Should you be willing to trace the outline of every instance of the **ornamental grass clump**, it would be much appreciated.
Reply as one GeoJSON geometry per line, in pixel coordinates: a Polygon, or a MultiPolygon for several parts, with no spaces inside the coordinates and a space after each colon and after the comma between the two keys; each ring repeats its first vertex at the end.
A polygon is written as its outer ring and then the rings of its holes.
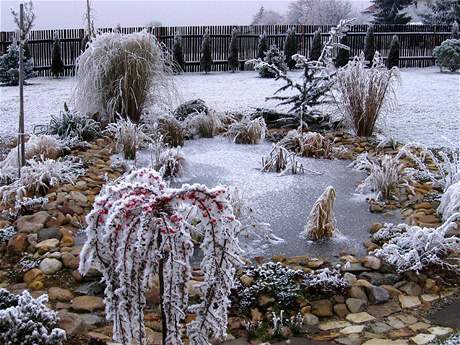
{"type": "Polygon", "coordinates": [[[308,217],[306,226],[301,235],[306,239],[315,241],[318,240],[331,238],[337,230],[336,221],[334,217],[333,209],[336,196],[336,190],[330,185],[323,193],[315,203],[308,217]]]}
{"type": "Polygon", "coordinates": [[[106,131],[114,136],[116,140],[117,152],[122,153],[124,160],[133,160],[136,158],[136,154],[138,150],[144,142],[148,139],[145,133],[146,129],[146,125],[137,124],[132,122],[128,119],[119,119],[116,123],[112,123],[107,126],[106,131]]]}
{"type": "Polygon", "coordinates": [[[460,181],[448,187],[441,197],[441,201],[437,210],[438,213],[442,215],[442,219],[445,221],[455,213],[460,213],[460,181]]]}
{"type": "Polygon", "coordinates": [[[122,114],[135,123],[139,123],[146,108],[162,111],[170,106],[175,93],[174,85],[170,76],[173,71],[173,61],[163,47],[152,34],[144,31],[130,34],[124,34],[115,32],[101,34],[92,39],[87,48],[77,59],[76,68],[76,86],[73,94],[73,98],[77,111],[84,116],[98,114],[100,121],[105,124],[115,121],[118,114],[122,114]]]}
{"type": "Polygon", "coordinates": [[[164,143],[172,147],[184,146],[185,136],[185,131],[181,123],[177,119],[172,116],[163,116],[158,119],[158,129],[162,135],[164,143]]]}
{"type": "Polygon", "coordinates": [[[230,202],[231,197],[227,186],[210,189],[203,185],[183,185],[180,189],[168,188],[155,170],[146,168],[134,171],[103,187],[96,199],[92,210],[87,217],[87,239],[81,253],[79,271],[84,277],[92,267],[96,267],[102,274],[106,286],[105,293],[106,316],[113,322],[114,341],[129,345],[135,340],[139,345],[145,345],[147,341],[144,323],[145,294],[151,286],[156,273],[159,278],[163,344],[183,344],[182,339],[186,334],[191,345],[209,344],[209,337],[220,339],[226,335],[230,292],[235,285],[235,270],[243,263],[239,258],[242,253],[237,236],[241,226],[235,216],[230,202]],[[190,306],[188,285],[192,277],[191,261],[195,247],[191,236],[195,233],[200,233],[201,269],[204,273],[203,280],[198,288],[199,302],[190,306]],[[195,314],[193,319],[185,319],[189,313],[195,314]]]}
{"type": "Polygon", "coordinates": [[[331,142],[319,133],[315,132],[307,132],[305,133],[299,129],[289,131],[285,137],[279,141],[279,145],[284,147],[289,150],[301,156],[309,157],[324,158],[332,158],[333,152],[333,148],[331,142]]]}
{"type": "Polygon", "coordinates": [[[336,99],[336,103],[338,107],[343,113],[346,120],[356,133],[356,135],[367,137],[371,136],[374,131],[375,126],[379,118],[389,110],[390,110],[395,103],[396,97],[396,86],[399,79],[399,71],[396,66],[388,70],[383,63],[383,61],[377,51],[372,64],[369,68],[363,54],[349,62],[347,66],[337,71],[336,80],[336,87],[339,94],[336,99]]]}
{"type": "Polygon", "coordinates": [[[290,152],[282,146],[278,145],[273,145],[272,149],[267,156],[262,158],[262,167],[261,171],[266,172],[274,172],[279,173],[282,175],[289,172],[292,174],[299,174],[304,173],[304,169],[302,164],[298,162],[294,153],[290,152]]]}
{"type": "Polygon", "coordinates": [[[239,144],[258,144],[263,141],[266,135],[267,131],[267,127],[265,122],[263,118],[259,117],[251,120],[249,117],[245,116],[240,121],[232,123],[228,128],[227,135],[232,139],[234,143],[239,144]]]}
{"type": "Polygon", "coordinates": [[[217,135],[222,125],[219,117],[217,113],[213,111],[208,111],[206,112],[200,112],[188,115],[184,123],[186,130],[187,136],[191,137],[212,138],[217,135]]]}

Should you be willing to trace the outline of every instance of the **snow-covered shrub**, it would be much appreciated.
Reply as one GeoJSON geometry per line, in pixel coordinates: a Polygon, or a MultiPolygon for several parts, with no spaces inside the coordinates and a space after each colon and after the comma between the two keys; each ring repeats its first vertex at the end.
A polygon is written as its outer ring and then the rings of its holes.
{"type": "MultiPolygon", "coordinates": [[[[8,46],[7,51],[4,55],[0,56],[0,83],[3,83],[7,85],[18,85],[19,81],[19,46],[16,41],[8,46]]],[[[24,79],[28,79],[34,77],[33,66],[33,59],[24,57],[24,79]]]]}
{"type": "Polygon", "coordinates": [[[378,119],[394,104],[396,96],[395,90],[397,82],[399,79],[399,71],[396,66],[388,70],[383,63],[381,56],[376,52],[372,65],[368,67],[363,53],[350,61],[346,67],[337,71],[337,82],[336,84],[339,94],[336,100],[336,104],[342,111],[346,120],[358,136],[363,136],[367,137],[371,136],[378,119]]]}
{"type": "Polygon", "coordinates": [[[204,100],[200,99],[195,99],[193,100],[187,101],[181,104],[175,109],[173,113],[174,117],[180,121],[184,121],[189,115],[197,113],[206,113],[210,112],[204,100]]]}
{"type": "Polygon", "coordinates": [[[276,172],[282,174],[289,172],[293,174],[299,174],[304,172],[303,165],[296,160],[296,155],[278,144],[279,145],[273,145],[272,149],[267,156],[262,158],[262,167],[261,171],[266,172],[276,172]]]}
{"type": "Polygon", "coordinates": [[[100,121],[104,123],[113,122],[118,114],[128,117],[133,123],[139,123],[143,113],[146,108],[162,110],[169,108],[174,92],[174,85],[169,75],[172,70],[171,59],[163,47],[152,34],[143,31],[130,34],[124,34],[115,32],[98,35],[90,41],[86,50],[78,57],[76,65],[76,77],[77,81],[73,96],[77,111],[84,116],[91,116],[99,112],[100,121]]]}
{"type": "Polygon", "coordinates": [[[460,181],[460,143],[450,151],[440,150],[436,152],[436,154],[425,146],[420,144],[409,143],[399,150],[397,157],[401,158],[405,156],[412,160],[423,173],[425,173],[428,178],[437,185],[439,185],[446,191],[451,185],[460,181]],[[428,167],[431,163],[432,167],[428,167]]]}
{"type": "Polygon", "coordinates": [[[217,134],[221,127],[221,123],[220,119],[218,115],[215,111],[208,111],[206,112],[199,112],[188,115],[184,122],[186,132],[187,136],[193,138],[193,137],[212,138],[217,134]]]}
{"type": "Polygon", "coordinates": [[[327,158],[331,158],[333,153],[331,142],[319,133],[315,132],[308,132],[304,133],[300,129],[289,131],[283,139],[279,141],[278,145],[282,146],[291,151],[299,155],[308,157],[327,158]]]}
{"type": "Polygon", "coordinates": [[[48,295],[43,295],[35,299],[30,295],[28,291],[24,291],[21,295],[17,296],[4,289],[0,289],[0,339],[3,344],[8,345],[61,345],[66,339],[66,334],[64,330],[56,328],[57,322],[57,313],[45,306],[48,300],[48,295]]]}
{"type": "Polygon", "coordinates": [[[390,240],[395,237],[400,235],[405,232],[407,232],[410,227],[409,225],[405,224],[400,224],[396,225],[389,223],[385,223],[382,228],[380,228],[377,232],[372,235],[372,239],[375,243],[382,244],[389,241],[390,240]]]}
{"type": "Polygon", "coordinates": [[[389,155],[385,155],[381,158],[375,158],[371,157],[366,153],[364,153],[359,155],[355,161],[349,165],[358,171],[365,171],[369,173],[367,177],[357,188],[357,192],[364,194],[371,193],[377,193],[376,198],[380,200],[387,200],[394,197],[394,193],[398,186],[404,185],[410,189],[412,188],[410,184],[413,176],[411,171],[404,168],[397,156],[395,157],[389,155]]]}
{"type": "Polygon", "coordinates": [[[442,215],[442,219],[445,221],[455,213],[460,213],[460,181],[451,185],[447,189],[443,194],[437,212],[442,215]]]}
{"type": "Polygon", "coordinates": [[[254,69],[258,72],[260,77],[265,78],[275,78],[276,74],[270,66],[275,66],[276,68],[284,73],[288,71],[288,67],[286,63],[286,58],[283,51],[280,51],[278,47],[274,44],[264,53],[265,55],[263,59],[251,60],[247,63],[254,63],[254,69]]]}
{"type": "Polygon", "coordinates": [[[56,135],[65,140],[73,139],[81,141],[91,141],[101,136],[101,128],[100,123],[86,116],[83,116],[74,111],[70,111],[64,103],[64,111],[61,111],[60,116],[51,116],[50,123],[42,128],[47,134],[56,135]]]}
{"type": "Polygon", "coordinates": [[[180,150],[180,148],[170,148],[164,150],[160,155],[159,162],[159,166],[155,168],[160,174],[163,178],[171,178],[181,176],[184,172],[186,164],[186,161],[184,156],[180,150]]]}
{"type": "Polygon", "coordinates": [[[18,168],[8,167],[0,167],[0,186],[9,184],[13,182],[17,177],[18,172],[17,169],[18,168]]]}
{"type": "Polygon", "coordinates": [[[259,117],[252,120],[249,117],[245,116],[240,121],[232,123],[228,128],[227,135],[232,138],[233,142],[239,144],[257,144],[264,140],[267,132],[267,127],[263,118],[259,117]]]}
{"type": "Polygon", "coordinates": [[[14,197],[17,201],[30,193],[37,194],[44,194],[50,188],[63,183],[74,183],[79,175],[83,175],[85,171],[80,162],[74,162],[70,160],[61,160],[43,159],[38,161],[34,160],[28,160],[26,165],[21,170],[21,176],[11,184],[0,187],[0,200],[6,203],[10,202],[14,197]]]}
{"type": "Polygon", "coordinates": [[[140,345],[146,344],[143,315],[146,300],[144,295],[149,287],[155,273],[159,273],[159,280],[164,292],[161,296],[162,315],[165,325],[163,330],[164,342],[170,344],[183,344],[182,340],[184,321],[188,312],[194,313],[196,317],[185,326],[190,345],[208,344],[208,336],[221,339],[226,333],[230,291],[233,287],[235,270],[241,263],[239,257],[241,253],[237,237],[240,226],[233,213],[227,188],[221,187],[210,189],[201,185],[184,185],[178,189],[168,188],[154,169],[140,169],[104,186],[95,201],[93,209],[87,217],[87,239],[80,256],[80,272],[84,276],[93,265],[102,272],[103,280],[106,285],[105,300],[107,317],[114,322],[114,339],[125,345],[135,340],[140,345]],[[202,241],[200,247],[203,253],[201,267],[204,274],[203,281],[198,289],[202,301],[189,307],[187,283],[191,278],[190,260],[195,249],[190,236],[192,230],[201,234],[202,241]]]}
{"type": "Polygon", "coordinates": [[[433,341],[432,341],[427,345],[456,345],[460,344],[460,331],[456,331],[455,333],[450,335],[446,338],[442,339],[437,339],[433,341]]]}
{"type": "Polygon", "coordinates": [[[460,245],[460,238],[453,236],[446,236],[447,231],[458,227],[456,221],[460,220],[460,213],[456,213],[446,220],[444,224],[437,228],[422,228],[418,226],[405,226],[406,232],[395,233],[393,237],[379,249],[372,252],[373,255],[382,259],[396,268],[397,272],[403,272],[412,271],[419,272],[431,266],[437,266],[450,270],[459,271],[458,267],[452,264],[448,263],[445,259],[450,253],[459,251],[460,245]]]}
{"type": "Polygon", "coordinates": [[[306,274],[305,278],[303,282],[304,288],[307,294],[314,295],[330,296],[337,295],[343,295],[349,286],[349,285],[343,278],[338,270],[332,270],[328,268],[316,270],[310,273],[306,274]]]}
{"type": "MultiPolygon", "coordinates": [[[[17,233],[16,229],[12,226],[10,226],[0,229],[0,244],[2,243],[6,243],[17,233]]],[[[1,310],[1,305],[0,308],[1,310]]]]}
{"type": "MultiPolygon", "coordinates": [[[[65,143],[57,137],[49,135],[30,135],[29,139],[25,144],[25,158],[28,160],[39,157],[38,158],[42,157],[52,159],[56,159],[62,155],[63,151],[67,149],[65,143]]],[[[18,168],[18,148],[17,146],[9,152],[7,156],[0,164],[0,169],[14,168],[18,168]]]]}
{"type": "Polygon", "coordinates": [[[138,150],[144,142],[148,139],[145,133],[146,129],[146,126],[142,124],[138,124],[133,122],[129,119],[119,119],[116,123],[111,123],[106,127],[106,131],[114,136],[116,140],[117,151],[122,154],[124,159],[129,160],[133,160],[136,158],[136,154],[138,150]]]}
{"type": "Polygon", "coordinates": [[[450,72],[454,72],[460,69],[460,39],[449,39],[444,41],[441,45],[437,47],[433,50],[433,54],[436,59],[436,64],[440,67],[441,71],[446,67],[450,72]]]}
{"type": "Polygon", "coordinates": [[[158,128],[162,135],[165,143],[172,147],[183,146],[185,138],[185,133],[184,129],[181,124],[177,119],[172,116],[163,116],[158,119],[158,128]]]}
{"type": "Polygon", "coordinates": [[[331,186],[329,186],[318,199],[315,203],[308,217],[306,225],[304,230],[301,234],[301,236],[309,240],[317,240],[331,238],[337,229],[336,222],[333,211],[333,208],[336,197],[336,190],[331,186]]]}
{"type": "Polygon", "coordinates": [[[248,312],[251,307],[258,306],[258,298],[262,295],[266,295],[274,298],[276,303],[283,308],[287,308],[291,307],[297,298],[301,296],[300,282],[303,280],[304,274],[301,270],[294,270],[283,266],[281,263],[267,262],[260,266],[247,269],[244,274],[254,279],[253,283],[247,287],[240,285],[237,291],[240,300],[239,305],[244,312],[248,312]]]}
{"type": "Polygon", "coordinates": [[[25,197],[23,198],[15,201],[14,208],[17,212],[17,213],[22,215],[25,214],[29,214],[38,209],[42,207],[48,203],[49,199],[46,197],[35,197],[27,198],[29,197],[25,197]]]}

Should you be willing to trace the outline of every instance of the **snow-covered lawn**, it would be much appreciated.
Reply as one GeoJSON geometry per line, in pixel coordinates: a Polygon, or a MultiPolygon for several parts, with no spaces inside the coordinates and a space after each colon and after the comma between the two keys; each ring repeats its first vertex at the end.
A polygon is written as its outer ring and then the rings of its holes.
{"type": "MultiPolygon", "coordinates": [[[[455,141],[460,135],[460,74],[439,73],[438,67],[424,69],[408,69],[402,70],[401,86],[398,93],[398,107],[388,117],[383,132],[404,141],[418,141],[431,146],[447,145],[442,136],[455,141]]],[[[275,102],[266,102],[265,98],[272,95],[274,91],[283,84],[272,79],[258,78],[256,72],[239,72],[237,73],[213,73],[206,75],[199,73],[187,74],[174,77],[182,100],[202,98],[214,109],[223,111],[245,110],[257,107],[273,107],[275,102]]],[[[30,131],[35,125],[46,123],[51,114],[58,114],[65,101],[69,101],[74,80],[70,78],[61,79],[35,78],[25,88],[25,99],[26,129],[30,131]]],[[[18,102],[18,87],[0,87],[0,137],[15,135],[17,126],[18,102]]],[[[301,72],[294,72],[298,77],[301,72]]]]}

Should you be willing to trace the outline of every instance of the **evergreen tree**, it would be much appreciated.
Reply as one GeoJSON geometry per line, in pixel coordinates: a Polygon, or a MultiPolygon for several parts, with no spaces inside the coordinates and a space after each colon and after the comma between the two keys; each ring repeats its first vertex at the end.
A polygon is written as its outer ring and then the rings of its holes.
{"type": "Polygon", "coordinates": [[[430,25],[439,24],[452,24],[455,22],[460,22],[460,0],[435,0],[437,1],[429,5],[429,12],[422,16],[425,24],[432,24],[430,25]]]}
{"type": "Polygon", "coordinates": [[[228,63],[229,69],[230,69],[234,72],[239,68],[239,64],[238,37],[238,32],[236,28],[234,28],[232,32],[232,34],[229,48],[228,63]]]}
{"type": "Polygon", "coordinates": [[[287,30],[287,35],[286,39],[284,43],[284,52],[286,59],[286,63],[289,69],[294,69],[296,65],[296,60],[295,62],[292,58],[293,55],[297,54],[298,46],[298,44],[295,29],[291,28],[287,30]]]}
{"type": "MultiPolygon", "coordinates": [[[[8,46],[6,54],[0,56],[0,83],[4,83],[8,85],[18,85],[19,81],[19,46],[17,42],[14,42],[8,46]]],[[[24,59],[24,80],[30,78],[34,77],[33,66],[33,59],[24,59]]]]}
{"type": "Polygon", "coordinates": [[[374,15],[374,23],[379,24],[407,24],[411,21],[411,17],[402,11],[408,6],[412,4],[413,0],[373,0],[376,7],[376,11],[374,15]]]}
{"type": "Polygon", "coordinates": [[[265,56],[265,53],[268,49],[268,43],[267,34],[265,31],[259,36],[258,47],[258,51],[257,58],[261,59],[263,60],[265,56]]]}
{"type": "Polygon", "coordinates": [[[173,56],[174,60],[179,68],[183,71],[185,71],[185,63],[183,51],[182,46],[182,37],[180,33],[181,32],[176,32],[174,37],[173,54],[173,56]]]}
{"type": "Polygon", "coordinates": [[[391,42],[389,52],[387,63],[388,69],[390,69],[394,67],[399,67],[400,46],[399,40],[397,36],[398,35],[394,35],[391,42]]]}
{"type": "Polygon", "coordinates": [[[365,43],[364,50],[365,60],[369,62],[370,66],[371,65],[376,51],[375,44],[374,28],[373,25],[369,25],[368,28],[365,39],[365,43]]]}
{"type": "Polygon", "coordinates": [[[53,44],[52,55],[51,72],[54,77],[57,77],[64,72],[64,65],[61,56],[61,46],[60,41],[57,35],[57,33],[55,33],[54,42],[53,44]]]}
{"type": "Polygon", "coordinates": [[[452,26],[452,39],[460,39],[459,26],[458,22],[456,21],[455,21],[452,26]]]}
{"type": "Polygon", "coordinates": [[[201,52],[200,64],[201,68],[206,74],[211,71],[212,63],[213,65],[211,46],[209,30],[207,29],[204,34],[203,37],[202,43],[201,52]]]}
{"type": "Polygon", "coordinates": [[[255,69],[258,71],[259,75],[263,78],[272,78],[276,77],[276,73],[270,67],[266,65],[267,64],[272,65],[277,67],[282,73],[286,72],[288,68],[285,62],[284,52],[279,49],[274,43],[266,52],[263,60],[266,64],[260,64],[256,65],[255,69]]]}
{"type": "MultiPolygon", "coordinates": [[[[346,66],[348,64],[350,56],[350,50],[345,48],[340,47],[338,51],[335,63],[335,66],[338,68],[346,66]]],[[[348,40],[347,35],[344,35],[340,41],[340,45],[348,46],[348,40]]]]}
{"type": "Polygon", "coordinates": [[[319,60],[320,57],[322,52],[322,46],[323,48],[321,34],[321,29],[318,29],[314,34],[311,49],[309,55],[309,60],[311,61],[315,61],[319,60]]]}
{"type": "Polygon", "coordinates": [[[257,13],[254,16],[251,25],[260,25],[261,22],[264,15],[264,8],[265,7],[261,6],[257,13]]]}

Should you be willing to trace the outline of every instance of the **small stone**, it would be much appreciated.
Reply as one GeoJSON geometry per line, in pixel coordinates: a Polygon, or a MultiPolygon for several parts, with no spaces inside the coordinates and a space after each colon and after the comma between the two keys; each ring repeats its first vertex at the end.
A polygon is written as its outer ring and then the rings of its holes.
{"type": "Polygon", "coordinates": [[[9,239],[7,248],[8,254],[13,256],[22,254],[27,248],[28,246],[28,242],[27,235],[22,233],[20,233],[16,235],[9,239]]]}
{"type": "Polygon", "coordinates": [[[366,294],[363,288],[358,286],[352,286],[350,289],[349,293],[350,297],[359,299],[367,301],[368,299],[366,294]]]}
{"type": "Polygon", "coordinates": [[[62,268],[62,264],[59,260],[51,258],[47,258],[43,259],[39,266],[40,270],[44,273],[48,275],[51,275],[57,272],[62,268]]]}
{"type": "Polygon", "coordinates": [[[61,258],[65,268],[76,269],[79,267],[79,259],[70,253],[62,253],[62,254],[61,258]]]}
{"type": "Polygon", "coordinates": [[[340,333],[345,334],[345,335],[361,333],[364,330],[365,326],[363,325],[353,325],[344,328],[340,330],[340,333]]]}
{"type": "Polygon", "coordinates": [[[391,330],[392,328],[392,327],[383,322],[376,322],[370,325],[372,332],[379,334],[385,333],[391,330]]]}
{"type": "Polygon", "coordinates": [[[343,276],[343,279],[350,285],[351,285],[355,282],[356,282],[357,279],[355,275],[351,273],[347,272],[345,272],[343,276]]]}
{"type": "Polygon", "coordinates": [[[75,191],[71,191],[70,194],[70,198],[75,201],[78,205],[82,206],[86,206],[88,201],[87,197],[83,194],[81,192],[75,191]]]}
{"type": "Polygon", "coordinates": [[[439,299],[439,295],[429,294],[424,294],[420,296],[421,300],[426,303],[432,302],[439,299]]]}
{"type": "Polygon", "coordinates": [[[318,327],[321,330],[326,331],[335,329],[344,328],[352,325],[349,322],[345,321],[327,321],[329,322],[320,323],[318,327]]]}
{"type": "Polygon", "coordinates": [[[324,300],[319,300],[311,302],[312,309],[312,313],[317,316],[322,317],[326,317],[333,316],[332,304],[330,300],[322,299],[324,300]]]}
{"type": "Polygon", "coordinates": [[[373,234],[380,230],[383,226],[383,224],[381,223],[373,223],[369,229],[369,231],[372,235],[373,234]]]}
{"type": "Polygon", "coordinates": [[[359,313],[352,313],[347,315],[346,318],[347,320],[352,322],[355,323],[362,323],[375,320],[375,318],[366,312],[361,312],[359,313]]]}
{"type": "Polygon", "coordinates": [[[44,288],[44,284],[43,281],[39,280],[34,280],[36,281],[33,281],[29,284],[26,286],[31,290],[38,291],[43,289],[44,288]]]}
{"type": "Polygon", "coordinates": [[[416,296],[411,296],[399,295],[398,297],[401,304],[402,308],[413,308],[417,307],[421,305],[420,299],[416,296]]]}
{"type": "Polygon", "coordinates": [[[48,294],[50,301],[70,302],[74,297],[71,291],[66,289],[64,289],[57,287],[52,287],[48,290],[48,294]]]}
{"type": "Polygon", "coordinates": [[[33,233],[38,231],[44,228],[46,222],[50,217],[49,213],[45,211],[41,211],[32,215],[28,215],[20,217],[16,222],[16,226],[19,232],[29,233],[33,233]]]}
{"type": "Polygon", "coordinates": [[[418,345],[422,345],[427,344],[432,341],[436,338],[436,336],[431,334],[424,334],[422,333],[410,338],[414,343],[418,345]]]}
{"type": "Polygon", "coordinates": [[[318,324],[319,322],[319,321],[318,317],[310,313],[308,313],[304,315],[303,318],[304,323],[307,325],[313,326],[318,324]]]}
{"type": "Polygon", "coordinates": [[[418,296],[422,294],[422,288],[417,284],[413,282],[409,282],[404,285],[398,288],[400,290],[406,293],[407,295],[412,296],[418,296]]]}
{"type": "Polygon", "coordinates": [[[392,300],[382,304],[374,305],[369,306],[367,312],[377,318],[381,318],[386,317],[393,314],[401,311],[401,309],[400,304],[395,301],[392,300]]]}
{"type": "Polygon", "coordinates": [[[50,228],[44,228],[38,231],[38,240],[41,241],[52,239],[55,239],[60,240],[62,236],[61,232],[56,227],[52,227],[50,228]]]}
{"type": "Polygon", "coordinates": [[[72,313],[65,311],[58,311],[58,325],[61,329],[65,330],[68,336],[82,334],[86,332],[86,328],[82,320],[78,314],[72,313]]]}
{"type": "Polygon", "coordinates": [[[50,251],[57,248],[59,244],[59,240],[54,238],[53,238],[46,240],[42,241],[35,245],[35,248],[42,254],[50,251]]]}
{"type": "Polygon", "coordinates": [[[434,327],[431,327],[427,330],[432,334],[438,336],[443,336],[449,334],[453,332],[453,329],[448,327],[432,326],[434,327]]]}
{"type": "Polygon", "coordinates": [[[36,280],[43,280],[44,278],[44,274],[41,270],[37,268],[33,268],[25,273],[23,277],[23,279],[26,284],[30,284],[32,282],[36,280]]]}
{"type": "Polygon", "coordinates": [[[368,307],[367,301],[355,298],[349,298],[346,300],[346,304],[351,313],[358,313],[367,310],[367,305],[368,307]]]}
{"type": "Polygon", "coordinates": [[[386,322],[392,327],[396,329],[401,329],[407,326],[406,325],[406,324],[399,319],[395,317],[391,316],[389,316],[386,322]]]}
{"type": "Polygon", "coordinates": [[[92,312],[98,310],[103,310],[104,306],[103,299],[99,297],[95,296],[80,296],[74,298],[71,305],[72,309],[78,312],[92,312]]]}
{"type": "Polygon", "coordinates": [[[388,292],[383,288],[375,286],[371,286],[373,287],[367,287],[366,289],[368,298],[369,298],[370,303],[375,304],[381,304],[387,302],[390,298],[390,296],[388,292]]]}
{"type": "Polygon", "coordinates": [[[336,303],[333,307],[334,313],[341,318],[344,318],[348,313],[349,315],[349,311],[346,305],[347,304],[341,303],[337,304],[336,303]]]}
{"type": "Polygon", "coordinates": [[[417,322],[415,323],[409,326],[409,327],[412,331],[417,332],[419,331],[428,329],[430,326],[430,324],[423,322],[417,322]]]}
{"type": "Polygon", "coordinates": [[[406,345],[409,343],[405,340],[398,340],[380,339],[370,339],[363,343],[362,345],[406,345]]]}
{"type": "Polygon", "coordinates": [[[409,314],[401,314],[403,313],[396,315],[395,316],[407,325],[410,325],[415,323],[419,320],[413,316],[409,314]]]}
{"type": "Polygon", "coordinates": [[[379,258],[372,256],[365,256],[362,261],[362,262],[365,268],[366,267],[376,270],[378,270],[381,268],[382,264],[381,260],[379,258]]]}
{"type": "Polygon", "coordinates": [[[247,287],[251,286],[254,281],[254,278],[250,276],[246,275],[242,275],[240,278],[240,280],[243,285],[243,286],[247,287]]]}
{"type": "Polygon", "coordinates": [[[67,234],[63,236],[60,243],[61,245],[61,247],[71,247],[75,244],[75,240],[73,236],[67,234]]]}

